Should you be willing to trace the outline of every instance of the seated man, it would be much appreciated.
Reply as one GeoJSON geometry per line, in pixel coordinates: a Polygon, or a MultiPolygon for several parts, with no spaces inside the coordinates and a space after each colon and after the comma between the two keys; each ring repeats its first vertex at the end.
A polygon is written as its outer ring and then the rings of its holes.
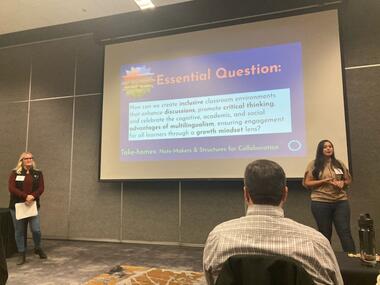
{"type": "Polygon", "coordinates": [[[244,197],[248,207],[246,216],[225,222],[215,227],[209,235],[205,246],[203,258],[203,267],[208,284],[215,284],[223,264],[230,256],[239,254],[262,255],[276,255],[289,257],[302,266],[312,278],[315,284],[343,284],[339,268],[333,251],[328,240],[320,233],[314,229],[284,217],[283,207],[287,197],[288,192],[284,170],[277,163],[267,160],[256,160],[248,165],[245,171],[244,184],[244,197]]]}

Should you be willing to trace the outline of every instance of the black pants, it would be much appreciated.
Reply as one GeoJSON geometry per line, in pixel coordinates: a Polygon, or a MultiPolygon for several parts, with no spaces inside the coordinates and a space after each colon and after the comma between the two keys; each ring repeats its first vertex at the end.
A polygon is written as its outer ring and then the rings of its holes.
{"type": "Polygon", "coordinates": [[[332,229],[332,225],[334,224],[337,233],[341,242],[342,247],[344,252],[350,252],[355,253],[355,245],[351,234],[350,223],[350,207],[348,201],[344,199],[344,201],[333,202],[333,203],[313,201],[311,203],[311,207],[312,213],[316,221],[319,230],[331,243],[332,229]]]}

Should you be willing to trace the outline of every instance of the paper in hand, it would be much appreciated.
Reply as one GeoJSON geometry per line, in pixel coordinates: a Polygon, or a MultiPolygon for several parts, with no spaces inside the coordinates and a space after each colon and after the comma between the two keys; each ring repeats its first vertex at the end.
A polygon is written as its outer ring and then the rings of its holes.
{"type": "Polygon", "coordinates": [[[25,204],[27,203],[16,203],[15,205],[15,209],[16,219],[18,220],[34,216],[38,215],[37,207],[36,205],[36,201],[32,201],[34,202],[30,205],[25,204]]]}

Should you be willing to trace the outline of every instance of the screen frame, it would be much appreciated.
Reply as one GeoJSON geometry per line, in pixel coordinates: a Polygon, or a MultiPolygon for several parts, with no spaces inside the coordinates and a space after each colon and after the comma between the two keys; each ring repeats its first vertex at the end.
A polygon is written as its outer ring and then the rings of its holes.
{"type": "MultiPolygon", "coordinates": [[[[217,22],[211,24],[201,25],[195,28],[193,27],[190,28],[186,27],[180,28],[173,31],[160,31],[147,34],[137,35],[132,35],[128,36],[128,40],[122,40],[118,39],[114,40],[107,40],[107,44],[111,44],[123,42],[128,42],[159,37],[166,35],[173,35],[205,30],[222,27],[225,27],[274,19],[285,18],[291,16],[295,16],[331,10],[335,10],[337,14],[340,52],[341,74],[343,93],[344,116],[345,124],[345,136],[347,156],[347,165],[352,174],[352,165],[350,141],[350,136],[348,107],[346,91],[346,81],[344,69],[344,55],[342,41],[342,28],[340,19],[342,11],[338,6],[331,5],[327,7],[320,7],[311,9],[306,12],[292,11],[283,12],[279,14],[277,13],[266,15],[259,15],[242,19],[235,19],[227,21],[217,22]]],[[[101,178],[102,147],[103,123],[101,126],[100,138],[101,137],[99,149],[99,171],[98,175],[99,181],[107,182],[108,181],[189,181],[241,181],[241,178],[235,177],[212,177],[208,178],[200,177],[188,178],[190,177],[180,178],[176,177],[172,178],[101,178]]],[[[287,179],[290,181],[300,181],[303,177],[291,177],[287,179]]],[[[103,119],[103,99],[101,103],[102,107],[102,121],[103,119]]],[[[106,59],[104,57],[104,65],[106,59]]]]}

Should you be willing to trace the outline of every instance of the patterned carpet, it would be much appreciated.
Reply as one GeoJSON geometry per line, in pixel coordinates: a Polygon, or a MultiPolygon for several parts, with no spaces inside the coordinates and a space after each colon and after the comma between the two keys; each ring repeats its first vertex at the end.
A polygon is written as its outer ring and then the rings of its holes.
{"type": "Polygon", "coordinates": [[[201,285],[205,284],[204,276],[202,272],[186,271],[158,268],[138,267],[140,266],[121,265],[123,266],[117,266],[113,268],[107,273],[101,274],[82,285],[158,285],[201,285]]]}

